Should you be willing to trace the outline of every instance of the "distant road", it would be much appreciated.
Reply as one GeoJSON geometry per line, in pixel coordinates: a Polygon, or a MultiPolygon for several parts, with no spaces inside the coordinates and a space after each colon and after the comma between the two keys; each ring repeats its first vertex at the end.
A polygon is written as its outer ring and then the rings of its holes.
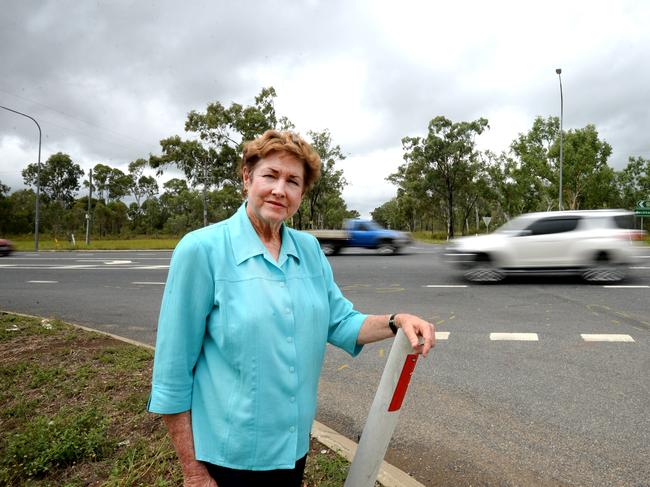
{"type": "MultiPolygon", "coordinates": [[[[330,259],[339,286],[361,311],[376,313],[411,311],[437,324],[439,344],[427,360],[419,361],[387,459],[428,485],[512,485],[649,486],[650,463],[650,250],[628,281],[613,287],[586,285],[575,279],[520,279],[497,285],[468,284],[440,262],[441,246],[418,244],[403,256],[378,256],[369,251],[350,249],[330,259]]],[[[171,252],[129,252],[18,253],[0,260],[0,309],[61,318],[153,344],[158,310],[171,252]]],[[[390,341],[368,346],[356,360],[333,348],[328,352],[321,382],[319,420],[354,439],[361,431],[389,350],[390,341]]]]}

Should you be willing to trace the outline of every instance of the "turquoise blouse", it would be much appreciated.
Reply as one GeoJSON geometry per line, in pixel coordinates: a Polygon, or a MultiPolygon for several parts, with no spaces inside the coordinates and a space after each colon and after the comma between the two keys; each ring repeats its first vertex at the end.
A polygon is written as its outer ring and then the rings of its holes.
{"type": "Polygon", "coordinates": [[[181,240],[173,253],[159,318],[149,411],[166,415],[191,410],[196,459],[231,468],[254,470],[289,468],[308,451],[310,430],[315,415],[318,383],[327,341],[355,356],[363,348],[355,342],[366,315],[357,312],[336,286],[330,266],[315,238],[282,225],[282,245],[278,262],[274,260],[251,225],[244,203],[230,219],[188,234],[181,240]]]}

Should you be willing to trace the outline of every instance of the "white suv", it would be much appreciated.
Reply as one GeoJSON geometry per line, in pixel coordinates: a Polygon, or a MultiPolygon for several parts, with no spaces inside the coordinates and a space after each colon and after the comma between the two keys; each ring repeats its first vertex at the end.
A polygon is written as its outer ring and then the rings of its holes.
{"type": "Polygon", "coordinates": [[[559,211],[524,214],[511,220],[491,234],[473,237],[464,237],[453,240],[444,255],[446,260],[463,269],[465,278],[471,281],[488,282],[501,281],[507,274],[578,274],[588,281],[597,282],[622,280],[625,276],[627,267],[635,261],[638,250],[638,241],[644,238],[645,232],[634,228],[634,213],[623,210],[584,210],[580,211],[559,211]]]}

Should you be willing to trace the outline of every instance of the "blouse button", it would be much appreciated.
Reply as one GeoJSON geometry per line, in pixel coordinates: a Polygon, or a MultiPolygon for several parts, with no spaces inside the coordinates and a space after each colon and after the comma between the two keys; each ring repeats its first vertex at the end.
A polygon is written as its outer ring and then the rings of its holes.
{"type": "Polygon", "coordinates": [[[289,369],[289,370],[291,373],[295,372],[295,367],[291,366],[289,369]]]}

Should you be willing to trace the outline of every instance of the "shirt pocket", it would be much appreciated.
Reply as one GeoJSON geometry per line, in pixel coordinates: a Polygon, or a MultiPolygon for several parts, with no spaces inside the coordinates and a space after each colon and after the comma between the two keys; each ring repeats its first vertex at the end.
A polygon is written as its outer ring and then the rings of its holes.
{"type": "Polygon", "coordinates": [[[263,331],[277,320],[277,311],[274,305],[273,297],[268,290],[272,289],[273,283],[263,279],[253,279],[246,281],[225,284],[228,288],[225,298],[221,304],[221,332],[222,352],[233,360],[239,362],[243,360],[254,358],[258,348],[257,344],[268,334],[263,331]]]}

